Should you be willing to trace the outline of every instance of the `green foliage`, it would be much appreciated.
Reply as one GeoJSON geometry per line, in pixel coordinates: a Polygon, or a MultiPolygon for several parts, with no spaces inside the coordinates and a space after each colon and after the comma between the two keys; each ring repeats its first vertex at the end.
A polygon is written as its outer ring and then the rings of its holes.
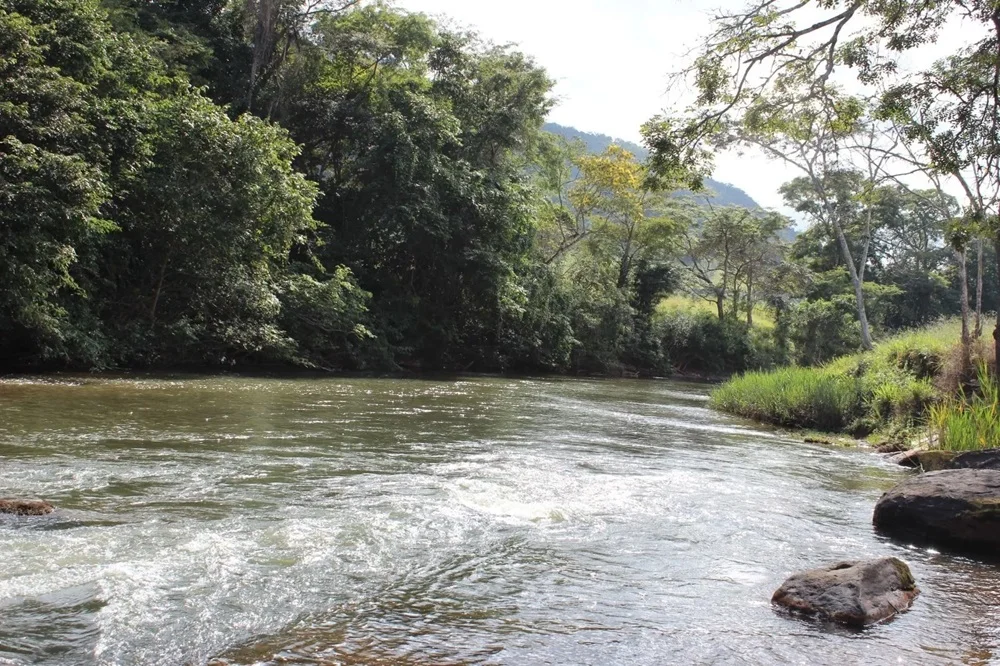
{"type": "MultiPolygon", "coordinates": [[[[781,239],[793,234],[782,216],[759,209],[702,205],[701,187],[712,157],[705,144],[758,139],[771,148],[816,138],[826,147],[855,132],[865,110],[857,100],[820,84],[826,98],[797,106],[790,89],[745,103],[739,127],[719,115],[698,126],[658,117],[642,130],[653,153],[589,134],[569,144],[542,131],[553,82],[529,56],[390,5],[336,0],[309,8],[287,1],[0,0],[0,368],[284,364],[330,369],[390,368],[665,374],[673,367],[712,375],[787,364],[819,364],[858,347],[851,270],[827,224],[841,224],[866,280],[863,295],[878,336],[956,311],[957,271],[944,235],[946,217],[963,221],[947,239],[970,247],[991,225],[983,210],[963,216],[946,197],[880,185],[840,164],[787,184],[784,195],[817,224],[802,234],[789,255],[781,239]],[[711,304],[711,316],[660,309],[662,298],[680,289],[711,304]],[[754,326],[755,313],[774,318],[774,325],[754,326]]],[[[716,52],[697,61],[702,105],[728,105],[742,94],[727,73],[730,64],[716,52]]],[[[874,417],[902,419],[923,402],[925,385],[863,391],[874,417]]],[[[723,40],[736,53],[759,48],[782,23],[768,13],[752,23],[750,41],[723,40]]],[[[885,112],[906,115],[931,99],[915,94],[885,112]]],[[[900,363],[924,380],[931,360],[911,355],[900,363]]],[[[807,74],[791,65],[778,78],[797,86],[807,74]]],[[[983,266],[987,279],[995,279],[994,250],[986,247],[983,266]]],[[[844,53],[861,64],[865,49],[856,44],[844,53]]],[[[984,303],[996,304],[996,290],[985,289],[984,303]]],[[[942,67],[938,78],[951,82],[955,71],[942,67]]]]}
{"type": "Polygon", "coordinates": [[[97,4],[88,1],[10,0],[0,7],[1,38],[11,40],[0,65],[0,174],[0,217],[0,254],[8,280],[0,294],[0,331],[8,341],[3,362],[10,367],[43,363],[88,367],[112,365],[216,364],[297,358],[297,345],[279,325],[282,307],[277,293],[289,282],[289,255],[317,226],[311,215],[317,188],[292,168],[299,151],[282,129],[250,115],[232,121],[223,109],[167,73],[145,45],[112,30],[97,4]]]}
{"type": "Polygon", "coordinates": [[[116,80],[129,70],[129,45],[107,31],[96,8],[90,2],[6,2],[0,3],[0,263],[4,285],[0,293],[0,335],[8,341],[2,354],[7,363],[17,364],[87,352],[73,345],[88,336],[74,326],[71,309],[83,292],[75,273],[83,245],[116,228],[102,213],[112,191],[105,172],[112,164],[108,148],[101,145],[99,124],[119,119],[129,109],[116,80]]]}
{"type": "Polygon", "coordinates": [[[376,365],[385,363],[373,346],[374,335],[364,324],[370,294],[360,289],[347,267],[338,267],[331,275],[318,279],[306,274],[291,274],[279,285],[278,296],[281,305],[279,322],[282,330],[288,334],[295,344],[291,359],[307,366],[323,368],[363,368],[369,364],[376,365]]]}
{"type": "Polygon", "coordinates": [[[855,351],[858,347],[857,323],[855,319],[853,308],[842,298],[836,301],[824,300],[804,301],[791,308],[787,314],[787,335],[794,348],[793,358],[800,365],[818,365],[836,357],[855,351]]]}
{"type": "Polygon", "coordinates": [[[673,366],[682,371],[706,375],[717,375],[761,368],[769,368],[787,363],[771,332],[748,326],[732,317],[719,318],[712,312],[675,311],[660,314],[656,322],[656,329],[661,336],[663,351],[673,366]]]}
{"type": "Polygon", "coordinates": [[[132,350],[118,350],[123,363],[159,364],[169,355],[174,362],[232,362],[236,356],[284,355],[285,336],[275,325],[281,309],[274,292],[295,239],[316,227],[311,214],[316,188],[290,167],[297,150],[280,129],[248,115],[232,122],[222,110],[198,95],[179,95],[160,101],[149,109],[149,162],[115,201],[120,232],[108,238],[103,248],[103,266],[127,269],[109,277],[96,289],[106,306],[104,317],[123,339],[135,341],[132,350]],[[129,312],[113,308],[113,303],[128,303],[129,312]]]}

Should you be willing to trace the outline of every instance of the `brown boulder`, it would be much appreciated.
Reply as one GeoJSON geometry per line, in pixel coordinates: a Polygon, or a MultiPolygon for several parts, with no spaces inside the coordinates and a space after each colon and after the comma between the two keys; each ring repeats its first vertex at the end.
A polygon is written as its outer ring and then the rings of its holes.
{"type": "Polygon", "coordinates": [[[907,609],[919,592],[907,565],[897,558],[883,558],[877,560],[840,562],[826,567],[797,573],[787,579],[771,598],[773,603],[790,610],[853,627],[861,627],[881,621],[907,609]]]}
{"type": "Polygon", "coordinates": [[[54,506],[48,502],[39,500],[0,499],[0,514],[29,515],[33,516],[49,514],[54,510],[54,506]]]}
{"type": "Polygon", "coordinates": [[[921,468],[924,472],[935,471],[951,467],[957,456],[956,452],[941,450],[930,450],[914,449],[892,457],[893,461],[900,465],[908,467],[921,468]]]}

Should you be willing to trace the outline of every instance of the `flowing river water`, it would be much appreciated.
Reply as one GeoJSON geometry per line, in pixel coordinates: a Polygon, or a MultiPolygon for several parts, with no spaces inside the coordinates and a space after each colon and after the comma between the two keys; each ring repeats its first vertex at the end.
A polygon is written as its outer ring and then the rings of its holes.
{"type": "Polygon", "coordinates": [[[75,381],[21,380],[0,383],[0,496],[42,496],[60,508],[42,518],[0,517],[0,664],[76,665],[424,664],[988,664],[1000,658],[1000,574],[995,566],[889,542],[872,533],[870,518],[877,497],[908,473],[867,452],[814,445],[708,410],[703,386],[663,381],[605,381],[478,378],[453,380],[208,378],[81,378],[75,381]],[[769,596],[789,573],[842,559],[894,555],[909,561],[922,592],[911,611],[887,623],[854,633],[784,616],[771,608],[769,596]]]}

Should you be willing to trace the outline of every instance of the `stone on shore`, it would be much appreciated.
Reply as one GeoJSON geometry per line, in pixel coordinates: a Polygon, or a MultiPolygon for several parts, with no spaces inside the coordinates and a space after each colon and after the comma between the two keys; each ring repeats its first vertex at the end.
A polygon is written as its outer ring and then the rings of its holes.
{"type": "Polygon", "coordinates": [[[909,608],[919,591],[907,565],[897,558],[883,558],[869,561],[844,561],[825,567],[797,573],[787,579],[772,597],[772,602],[790,610],[852,627],[861,627],[887,619],[909,608]]]}
{"type": "Polygon", "coordinates": [[[0,514],[10,514],[26,516],[32,516],[45,515],[54,511],[54,507],[51,503],[41,500],[0,499],[0,514]]]}
{"type": "Polygon", "coordinates": [[[941,450],[931,450],[915,449],[895,455],[891,459],[898,464],[907,467],[921,468],[926,472],[949,468],[953,463],[957,456],[956,452],[941,450]]]}
{"type": "Polygon", "coordinates": [[[888,459],[902,466],[920,468],[925,472],[938,471],[944,469],[963,469],[963,468],[1000,470],[1000,448],[993,448],[984,450],[970,451],[960,453],[952,451],[933,449],[915,449],[889,455],[888,459]]]}
{"type": "Polygon", "coordinates": [[[963,468],[930,472],[907,479],[883,495],[876,505],[873,520],[876,529],[890,536],[920,543],[977,552],[1000,553],[1000,472],[989,469],[963,468]]]}

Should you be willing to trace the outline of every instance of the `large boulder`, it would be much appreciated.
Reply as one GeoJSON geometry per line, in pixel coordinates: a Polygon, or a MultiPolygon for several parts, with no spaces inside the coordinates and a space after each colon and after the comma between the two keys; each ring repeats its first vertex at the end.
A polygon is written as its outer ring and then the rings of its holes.
{"type": "Polygon", "coordinates": [[[906,480],[883,495],[876,505],[873,520],[876,529],[888,535],[916,542],[995,554],[1000,553],[1000,470],[964,468],[929,472],[906,480]]]}
{"type": "Polygon", "coordinates": [[[844,561],[822,568],[797,573],[787,579],[772,597],[772,603],[796,612],[854,627],[861,627],[881,621],[907,609],[919,592],[907,564],[896,558],[883,558],[869,561],[844,561]]]}
{"type": "Polygon", "coordinates": [[[38,500],[0,499],[0,514],[29,515],[33,516],[50,514],[54,509],[53,505],[46,501],[38,500]]]}

